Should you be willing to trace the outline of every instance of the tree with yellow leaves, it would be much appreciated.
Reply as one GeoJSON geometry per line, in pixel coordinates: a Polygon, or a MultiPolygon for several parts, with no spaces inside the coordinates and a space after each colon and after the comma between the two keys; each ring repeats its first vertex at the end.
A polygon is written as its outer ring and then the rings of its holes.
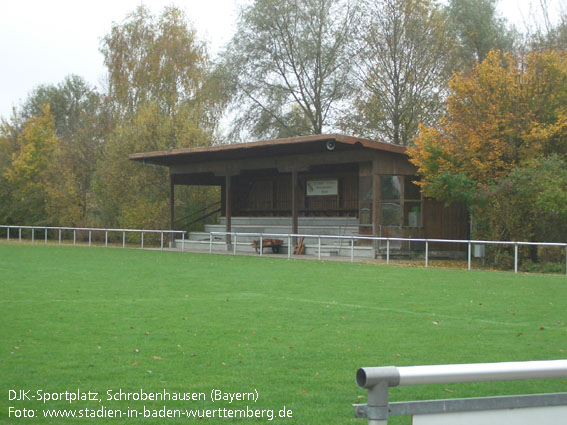
{"type": "Polygon", "coordinates": [[[439,121],[437,126],[421,127],[414,146],[409,149],[411,160],[418,168],[421,179],[420,184],[425,194],[447,202],[464,201],[470,205],[483,198],[486,188],[515,168],[534,158],[551,154],[567,155],[567,53],[551,51],[529,54],[524,63],[511,55],[492,50],[482,63],[478,64],[470,75],[456,75],[450,84],[451,94],[448,99],[446,115],[439,121]]]}
{"type": "Polygon", "coordinates": [[[17,138],[16,149],[12,154],[11,162],[2,174],[9,188],[10,217],[18,220],[22,224],[41,224],[46,218],[45,208],[46,204],[46,194],[44,186],[44,181],[46,174],[46,170],[53,157],[53,153],[58,143],[54,128],[54,122],[49,105],[44,105],[41,109],[41,114],[27,120],[17,138]]]}
{"type": "Polygon", "coordinates": [[[421,179],[419,183],[425,195],[449,202],[465,202],[471,209],[474,220],[479,226],[474,236],[498,239],[532,240],[567,237],[543,230],[558,229],[557,220],[566,214],[560,200],[567,199],[567,177],[560,171],[563,163],[567,168],[567,53],[558,51],[536,52],[529,54],[523,62],[510,55],[492,51],[482,63],[478,64],[470,75],[457,75],[451,82],[446,115],[439,121],[437,126],[421,127],[414,147],[409,149],[411,160],[418,168],[421,179]],[[551,190],[539,186],[544,180],[551,190]]]}

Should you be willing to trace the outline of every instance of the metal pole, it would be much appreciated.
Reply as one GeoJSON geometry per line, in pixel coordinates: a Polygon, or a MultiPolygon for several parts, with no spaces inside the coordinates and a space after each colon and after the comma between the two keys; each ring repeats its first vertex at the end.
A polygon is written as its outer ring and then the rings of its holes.
{"type": "Polygon", "coordinates": [[[22,230],[20,226],[19,231],[19,242],[21,242],[22,238],[22,234],[21,236],[22,230]]]}
{"type": "MultiPolygon", "coordinates": [[[[432,365],[396,367],[365,367],[357,370],[357,382],[360,387],[371,389],[383,382],[387,382],[391,386],[407,386],[456,383],[501,381],[555,378],[567,378],[567,360],[548,360],[544,361],[510,362],[466,364],[432,365]]],[[[368,402],[370,406],[370,393],[368,402]]]]}
{"type": "MultiPolygon", "coordinates": [[[[291,257],[291,237],[292,236],[288,235],[288,259],[292,258],[291,257]]],[[[567,251],[567,248],[566,249],[567,251]]]]}
{"type": "Polygon", "coordinates": [[[45,243],[47,244],[48,235],[47,234],[48,231],[46,227],[45,230],[45,243]]]}
{"type": "Polygon", "coordinates": [[[61,244],[62,235],[62,231],[61,228],[59,228],[58,235],[59,244],[61,244]]]}
{"type": "Polygon", "coordinates": [[[92,231],[89,230],[89,248],[91,245],[92,235],[92,231]]]}
{"type": "Polygon", "coordinates": [[[386,260],[387,264],[389,264],[390,250],[390,241],[391,240],[387,239],[387,256],[386,260]]]}
{"type": "Polygon", "coordinates": [[[351,262],[355,261],[354,260],[354,237],[352,237],[351,240],[351,262]]]}
{"type": "Polygon", "coordinates": [[[163,252],[164,240],[163,231],[162,233],[161,231],[161,241],[160,250],[162,250],[163,252]]]}
{"type": "Polygon", "coordinates": [[[428,242],[426,239],[425,244],[425,266],[427,269],[428,265],[428,242]]]}
{"type": "Polygon", "coordinates": [[[75,247],[76,243],[76,231],[74,228],[73,233],[73,244],[75,247]]]}
{"type": "Polygon", "coordinates": [[[471,243],[469,240],[468,245],[468,269],[470,272],[471,268],[471,243]]]}
{"type": "Polygon", "coordinates": [[[209,248],[209,253],[212,254],[212,233],[210,233],[209,248]]]}
{"type": "Polygon", "coordinates": [[[123,232],[122,236],[123,236],[122,240],[123,238],[123,248],[125,248],[125,233],[127,232],[123,231],[122,234],[123,232]]]}
{"type": "Polygon", "coordinates": [[[264,255],[263,254],[263,236],[264,235],[260,234],[260,256],[264,255]]]}
{"type": "Polygon", "coordinates": [[[7,230],[7,239],[9,242],[10,238],[10,227],[8,227],[7,230]]]}
{"type": "Polygon", "coordinates": [[[369,419],[368,424],[371,425],[387,425],[388,421],[387,417],[388,405],[388,381],[383,380],[368,390],[368,396],[367,403],[368,407],[379,409],[385,412],[386,419],[369,419]]]}
{"type": "Polygon", "coordinates": [[[144,232],[141,232],[141,247],[143,250],[144,246],[144,232]]]}
{"type": "Polygon", "coordinates": [[[35,235],[33,234],[35,234],[35,230],[32,226],[32,243],[33,243],[35,239],[35,235]]]}
{"type": "Polygon", "coordinates": [[[319,234],[318,241],[318,260],[321,260],[321,238],[319,234]]]}
{"type": "Polygon", "coordinates": [[[185,232],[183,232],[182,235],[182,252],[184,252],[185,236],[185,232]]]}
{"type": "Polygon", "coordinates": [[[237,235],[235,232],[234,237],[234,247],[233,252],[235,256],[237,253],[237,235]]]}
{"type": "Polygon", "coordinates": [[[516,242],[514,245],[514,273],[517,274],[518,272],[518,245],[516,242]]]}
{"type": "Polygon", "coordinates": [[[105,247],[108,247],[108,231],[105,231],[105,247]]]}

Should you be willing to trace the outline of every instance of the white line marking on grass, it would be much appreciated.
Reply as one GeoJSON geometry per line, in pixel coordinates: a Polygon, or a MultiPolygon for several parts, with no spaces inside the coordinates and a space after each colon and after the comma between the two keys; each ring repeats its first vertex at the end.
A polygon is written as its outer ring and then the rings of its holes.
{"type": "Polygon", "coordinates": [[[491,324],[511,326],[519,326],[517,325],[529,326],[529,323],[521,322],[505,322],[495,321],[470,317],[460,317],[428,312],[419,312],[408,310],[374,306],[369,306],[346,303],[339,303],[335,301],[321,301],[305,299],[300,299],[288,297],[269,296],[272,298],[276,298],[289,301],[325,305],[329,305],[341,307],[348,307],[352,308],[365,309],[398,313],[424,317],[428,315],[431,316],[430,319],[437,318],[442,318],[454,320],[469,321],[491,324]]]}

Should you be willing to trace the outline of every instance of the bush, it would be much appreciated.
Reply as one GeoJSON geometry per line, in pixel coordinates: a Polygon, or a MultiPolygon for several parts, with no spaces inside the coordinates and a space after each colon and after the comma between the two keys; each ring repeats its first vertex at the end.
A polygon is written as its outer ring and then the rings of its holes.
{"type": "Polygon", "coordinates": [[[500,270],[514,270],[514,256],[505,251],[502,252],[496,252],[494,259],[494,267],[500,270]]]}
{"type": "Polygon", "coordinates": [[[565,252],[563,247],[555,246],[538,246],[538,258],[541,264],[548,263],[561,263],[565,257],[564,258],[565,252]]]}

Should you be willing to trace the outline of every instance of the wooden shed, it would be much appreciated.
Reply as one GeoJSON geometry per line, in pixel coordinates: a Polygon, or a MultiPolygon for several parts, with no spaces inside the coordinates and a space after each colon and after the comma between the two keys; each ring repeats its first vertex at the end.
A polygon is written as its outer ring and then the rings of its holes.
{"type": "Polygon", "coordinates": [[[310,216],[312,221],[327,220],[331,217],[344,218],[356,223],[359,235],[373,235],[385,237],[467,239],[467,212],[463,205],[444,206],[441,202],[423,197],[416,185],[416,169],[409,161],[404,147],[361,138],[337,134],[325,134],[236,144],[132,154],[130,160],[170,167],[171,220],[172,226],[175,221],[173,210],[175,185],[212,185],[221,187],[224,230],[231,232],[234,217],[246,217],[251,223],[269,217],[277,217],[289,224],[289,231],[299,234],[300,220],[310,216]]]}

